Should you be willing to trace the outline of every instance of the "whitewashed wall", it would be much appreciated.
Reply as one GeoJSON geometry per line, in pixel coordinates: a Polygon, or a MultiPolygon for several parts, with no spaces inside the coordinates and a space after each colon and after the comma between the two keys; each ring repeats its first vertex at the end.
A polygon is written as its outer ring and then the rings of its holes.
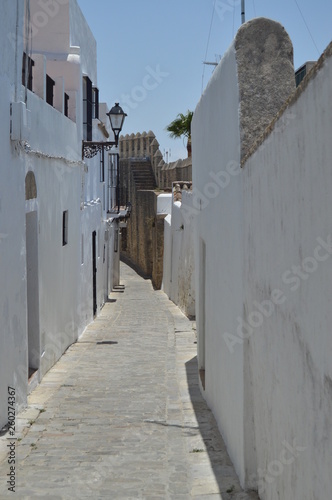
{"type": "MultiPolygon", "coordinates": [[[[36,207],[38,218],[39,231],[38,235],[39,271],[40,348],[41,361],[40,378],[46,373],[69,345],[78,338],[78,299],[77,286],[80,282],[79,266],[80,250],[80,219],[81,185],[83,165],[81,165],[78,153],[79,149],[76,137],[76,127],[74,123],[37,96],[29,92],[28,97],[28,107],[31,113],[30,153],[25,154],[26,171],[33,171],[36,179],[37,191],[36,207]],[[68,244],[62,247],[62,218],[64,210],[68,210],[68,244]],[[37,155],[41,152],[50,157],[37,155]],[[77,163],[69,163],[75,159],[77,163]]],[[[27,212],[31,209],[27,203],[27,212]]]]}
{"type": "MultiPolygon", "coordinates": [[[[32,151],[42,152],[43,156],[39,160],[37,155],[30,154],[27,163],[29,169],[34,171],[37,181],[40,232],[39,239],[40,308],[41,362],[40,378],[51,367],[69,345],[74,342],[93,318],[92,281],[92,231],[97,232],[97,307],[99,312],[107,296],[107,262],[104,250],[106,223],[104,210],[101,204],[103,186],[100,180],[100,169],[99,154],[84,165],[81,158],[82,124],[82,75],[87,74],[92,81],[96,83],[96,43],[75,0],[71,0],[57,9],[44,26],[39,28],[32,40],[34,58],[39,51],[47,59],[46,70],[52,77],[59,76],[62,69],[65,89],[77,92],[76,122],[67,118],[36,95],[28,91],[28,104],[32,119],[32,130],[29,142],[32,151]],[[69,230],[68,245],[62,246],[62,216],[64,209],[69,211],[69,230]],[[78,55],[74,61],[69,58],[73,44],[78,47],[76,51],[78,55]],[[57,37],[64,30],[65,37],[57,37]]],[[[31,4],[32,23],[40,17],[40,3],[34,0],[31,4]]],[[[95,120],[93,134],[94,141],[103,139],[95,120]]],[[[46,76],[38,74],[36,79],[46,76]]]]}
{"type": "Polygon", "coordinates": [[[196,218],[197,231],[195,244],[196,262],[196,319],[198,331],[198,361],[200,369],[205,369],[206,388],[204,395],[216,418],[229,450],[232,459],[242,482],[244,481],[244,428],[243,424],[244,406],[243,349],[241,345],[232,358],[225,349],[221,333],[221,325],[226,331],[234,329],[236,317],[242,314],[242,297],[243,293],[242,270],[243,255],[241,215],[243,210],[242,185],[242,176],[227,173],[233,168],[238,172],[240,159],[239,96],[235,47],[232,45],[215,71],[195,111],[192,126],[194,205],[197,211],[196,218]],[[220,384],[221,379],[228,382],[220,384]]]}
{"type": "MultiPolygon", "coordinates": [[[[92,274],[92,231],[97,232],[97,315],[103,305],[113,284],[119,280],[117,261],[114,255],[114,234],[119,229],[116,221],[108,220],[105,208],[102,204],[105,185],[101,182],[99,155],[90,161],[82,162],[82,74],[87,74],[96,85],[96,44],[75,0],[52,4],[55,10],[47,10],[50,3],[31,0],[31,18],[33,25],[32,54],[36,61],[34,76],[35,93],[27,91],[27,105],[31,119],[30,134],[27,126],[20,140],[10,141],[10,103],[24,101],[25,93],[21,84],[22,58],[25,43],[23,38],[24,2],[6,2],[0,22],[0,42],[5,50],[0,53],[0,105],[2,124],[0,138],[3,160],[0,166],[1,181],[0,190],[0,327],[0,429],[6,422],[6,394],[8,385],[16,388],[18,408],[26,404],[28,390],[46,373],[71,343],[76,340],[93,317],[92,274]],[[70,119],[64,116],[61,103],[55,103],[56,109],[45,102],[44,88],[46,71],[60,82],[64,90],[70,92],[70,102],[75,101],[70,119]],[[35,230],[33,247],[33,285],[27,298],[27,278],[29,274],[27,252],[26,226],[35,230]],[[37,197],[25,202],[25,175],[32,171],[36,181],[37,197]],[[31,302],[38,327],[33,342],[29,341],[28,306],[31,302]],[[68,210],[68,245],[62,246],[62,216],[68,210]],[[37,372],[28,388],[28,357],[36,359],[37,372]],[[73,48],[71,44],[81,45],[73,48]]],[[[106,140],[95,119],[93,133],[94,140],[106,140]]]]}
{"type": "Polygon", "coordinates": [[[27,349],[26,326],[27,304],[26,295],[25,218],[25,197],[24,186],[25,170],[24,163],[11,144],[9,132],[10,128],[10,103],[16,99],[22,99],[21,88],[17,80],[17,76],[21,70],[22,59],[18,55],[22,50],[22,39],[16,39],[16,8],[19,7],[19,20],[18,31],[23,29],[23,7],[22,2],[3,2],[0,20],[0,44],[2,48],[0,52],[0,147],[1,151],[0,172],[0,311],[0,430],[7,421],[8,386],[15,386],[17,402],[20,408],[26,402],[27,386],[27,375],[26,371],[22,374],[21,366],[27,367],[27,349]]]}
{"type": "MultiPolygon", "coordinates": [[[[89,26],[88,22],[83,15],[78,3],[77,0],[72,0],[69,2],[70,40],[70,46],[79,46],[81,49],[81,62],[82,72],[88,75],[93,84],[97,87],[97,45],[93,34],[89,26]]],[[[96,16],[103,13],[96,11],[96,16]]]]}
{"type": "Polygon", "coordinates": [[[205,397],[215,416],[243,486],[257,487],[263,500],[285,499],[304,500],[329,498],[331,489],[330,458],[332,454],[332,375],[331,298],[332,268],[329,263],[332,253],[330,201],[332,187],[331,164],[331,83],[332,71],[331,46],[325,57],[325,62],[303,91],[289,106],[276,123],[272,132],[245,164],[243,170],[239,169],[240,153],[239,98],[235,50],[233,45],[216,70],[195,111],[192,128],[193,156],[193,182],[196,189],[196,207],[199,212],[196,217],[196,307],[199,342],[199,366],[205,369],[205,397]]]}
{"type": "Polygon", "coordinates": [[[243,196],[245,220],[243,237],[246,275],[245,284],[244,321],[259,325],[253,329],[249,339],[250,348],[249,361],[253,377],[253,390],[255,434],[255,445],[257,452],[257,466],[266,472],[265,481],[260,480],[263,499],[290,498],[308,500],[314,498],[329,498],[332,487],[330,462],[332,454],[332,338],[331,334],[332,314],[331,302],[332,292],[331,240],[332,146],[331,142],[332,126],[331,80],[332,76],[331,47],[329,56],[321,69],[301,95],[283,114],[272,133],[245,165],[243,170],[244,188],[243,196]],[[292,463],[280,465],[280,457],[286,447],[285,442],[299,447],[293,456],[287,451],[287,458],[292,463]],[[258,306],[265,307],[265,312],[257,315],[258,306]]]}
{"type": "Polygon", "coordinates": [[[160,194],[157,198],[157,214],[171,214],[172,206],[172,194],[170,193],[166,193],[164,194],[160,194]]]}
{"type": "Polygon", "coordinates": [[[180,257],[178,263],[178,304],[181,310],[188,316],[194,318],[196,313],[195,312],[195,268],[194,245],[194,226],[193,221],[194,217],[193,204],[193,196],[191,191],[182,191],[182,196],[180,213],[182,221],[180,225],[180,230],[183,234],[180,251],[180,257]]]}
{"type": "MultiPolygon", "coordinates": [[[[193,227],[193,219],[195,211],[192,206],[192,193],[189,191],[182,191],[182,202],[177,201],[171,204],[171,213],[164,220],[164,246],[163,269],[163,276],[162,289],[174,303],[178,305],[185,314],[190,317],[195,317],[195,289],[193,227]]],[[[163,195],[162,204],[166,205],[166,195],[163,195]]],[[[168,195],[171,199],[173,195],[168,195]]]]}

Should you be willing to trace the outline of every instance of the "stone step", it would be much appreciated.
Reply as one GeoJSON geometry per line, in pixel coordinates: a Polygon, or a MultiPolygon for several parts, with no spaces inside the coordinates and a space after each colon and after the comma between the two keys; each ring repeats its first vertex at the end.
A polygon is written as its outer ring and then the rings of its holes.
{"type": "Polygon", "coordinates": [[[154,182],[154,179],[150,176],[134,176],[135,183],[137,181],[149,181],[154,182]]]}
{"type": "Polygon", "coordinates": [[[140,168],[137,168],[131,170],[134,172],[148,172],[152,171],[148,168],[144,167],[140,168]]]}
{"type": "Polygon", "coordinates": [[[137,190],[153,190],[157,188],[155,177],[153,172],[151,163],[147,161],[138,161],[130,164],[132,175],[137,190]]]}

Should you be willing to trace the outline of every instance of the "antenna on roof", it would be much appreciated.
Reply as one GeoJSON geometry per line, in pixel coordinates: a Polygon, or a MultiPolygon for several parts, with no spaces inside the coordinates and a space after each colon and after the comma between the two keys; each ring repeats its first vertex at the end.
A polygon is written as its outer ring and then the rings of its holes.
{"type": "Polygon", "coordinates": [[[241,0],[241,22],[242,24],[245,23],[245,0],[241,0]]]}
{"type": "Polygon", "coordinates": [[[216,56],[216,62],[203,61],[203,64],[206,65],[218,66],[219,63],[221,59],[221,55],[216,54],[215,56],[216,56]],[[219,60],[218,62],[217,60],[218,58],[219,60]]]}

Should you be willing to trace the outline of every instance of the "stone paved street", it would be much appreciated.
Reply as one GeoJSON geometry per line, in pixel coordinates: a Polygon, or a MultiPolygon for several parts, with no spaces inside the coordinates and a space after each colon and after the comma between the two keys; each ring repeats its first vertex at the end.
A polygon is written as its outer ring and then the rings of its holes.
{"type": "Polygon", "coordinates": [[[16,449],[18,463],[17,468],[16,493],[7,492],[6,477],[9,467],[4,452],[7,436],[1,437],[0,498],[38,499],[43,498],[50,500],[63,499],[201,499],[246,500],[258,498],[242,491],[213,417],[200,394],[197,382],[195,327],[161,291],[153,291],[150,281],[143,279],[127,266],[121,264],[121,276],[125,289],[112,293],[100,316],[90,325],[77,343],[72,345],[29,397],[29,408],[20,414],[17,422],[21,436],[16,449]]]}

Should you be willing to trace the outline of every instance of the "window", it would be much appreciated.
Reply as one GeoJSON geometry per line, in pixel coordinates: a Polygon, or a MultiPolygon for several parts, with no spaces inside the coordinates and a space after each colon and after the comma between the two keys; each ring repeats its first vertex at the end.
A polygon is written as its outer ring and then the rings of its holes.
{"type": "Polygon", "coordinates": [[[92,84],[91,80],[87,77],[83,77],[83,134],[84,140],[88,141],[92,141],[92,129],[93,105],[92,84]]]}
{"type": "Polygon", "coordinates": [[[104,151],[102,148],[102,151],[100,153],[100,181],[102,184],[105,180],[105,173],[104,164],[104,160],[105,154],[104,156],[104,151]]]}
{"type": "Polygon", "coordinates": [[[108,178],[107,180],[108,184],[107,189],[108,187],[107,211],[110,212],[116,209],[117,203],[117,174],[118,170],[117,159],[117,154],[109,154],[108,173],[108,178]]]}
{"type": "Polygon", "coordinates": [[[315,65],[315,61],[308,61],[303,65],[297,70],[296,69],[295,75],[296,87],[298,87],[302,81],[309,72],[314,65],[315,65]]]}
{"type": "Polygon", "coordinates": [[[114,252],[116,253],[118,252],[119,238],[119,229],[116,228],[115,230],[114,237],[114,252]]]}
{"type": "Polygon", "coordinates": [[[32,90],[32,86],[33,78],[32,69],[34,65],[34,61],[25,53],[23,53],[22,68],[22,85],[27,87],[31,92],[32,90]]]}
{"type": "Polygon", "coordinates": [[[108,232],[106,229],[104,236],[104,240],[103,257],[103,263],[105,263],[106,257],[106,244],[108,241],[108,232]]]}
{"type": "Polygon", "coordinates": [[[53,106],[54,93],[54,89],[55,83],[53,79],[48,75],[46,75],[46,101],[49,105],[53,106]]]}
{"type": "Polygon", "coordinates": [[[68,210],[63,212],[62,229],[62,246],[64,246],[68,244],[68,210]]]}
{"type": "Polygon", "coordinates": [[[68,117],[69,109],[69,96],[66,92],[64,95],[64,113],[66,117],[68,117]]]}
{"type": "Polygon", "coordinates": [[[299,69],[295,74],[296,87],[298,87],[306,75],[307,71],[306,65],[305,65],[299,69]]]}
{"type": "Polygon", "coordinates": [[[92,90],[93,111],[93,116],[91,116],[95,119],[98,119],[99,117],[99,89],[95,87],[92,90]]]}

